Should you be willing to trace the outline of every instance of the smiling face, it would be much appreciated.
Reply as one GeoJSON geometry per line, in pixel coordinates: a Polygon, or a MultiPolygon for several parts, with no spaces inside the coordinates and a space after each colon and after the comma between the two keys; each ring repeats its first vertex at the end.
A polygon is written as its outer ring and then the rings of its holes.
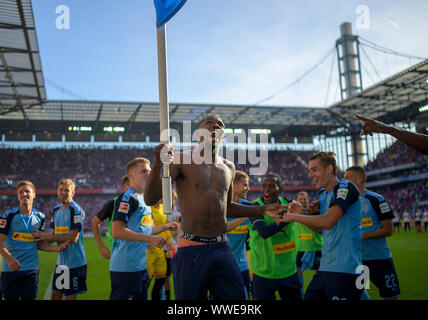
{"type": "Polygon", "coordinates": [[[309,200],[308,201],[308,197],[307,194],[306,194],[302,192],[298,194],[297,198],[297,202],[298,202],[305,208],[307,208],[309,200]]]}
{"type": "Polygon", "coordinates": [[[331,178],[333,169],[331,165],[327,165],[327,166],[322,163],[320,159],[316,158],[318,159],[310,160],[308,170],[308,175],[310,179],[314,182],[315,186],[319,189],[324,187],[327,185],[331,178]]]}
{"type": "Polygon", "coordinates": [[[249,191],[249,180],[246,178],[242,178],[238,180],[233,182],[233,191],[236,196],[240,199],[245,199],[247,198],[247,194],[249,191]]]}
{"type": "Polygon", "coordinates": [[[36,196],[35,191],[30,185],[21,185],[17,190],[18,202],[19,200],[20,206],[28,206],[32,207],[33,202],[36,196]]]}
{"type": "Polygon", "coordinates": [[[74,186],[70,184],[59,184],[57,190],[57,194],[58,198],[63,205],[65,205],[71,203],[73,199],[74,194],[75,194],[74,186]]]}
{"type": "Polygon", "coordinates": [[[263,180],[262,186],[262,190],[263,198],[265,204],[275,203],[278,202],[279,196],[282,191],[282,189],[277,183],[274,178],[268,177],[263,180]]]}

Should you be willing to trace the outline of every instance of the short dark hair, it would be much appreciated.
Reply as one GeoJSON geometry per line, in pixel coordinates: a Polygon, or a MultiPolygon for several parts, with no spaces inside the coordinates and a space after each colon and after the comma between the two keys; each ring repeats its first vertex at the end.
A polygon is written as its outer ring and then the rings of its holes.
{"type": "Polygon", "coordinates": [[[348,168],[347,167],[346,171],[351,171],[355,172],[360,175],[363,179],[364,183],[365,183],[367,179],[367,175],[365,169],[363,167],[359,166],[352,166],[348,168]]]}
{"type": "Polygon", "coordinates": [[[267,174],[264,178],[263,180],[267,179],[271,179],[273,180],[275,185],[280,189],[282,189],[282,180],[280,176],[276,174],[267,174]]]}
{"type": "Polygon", "coordinates": [[[333,169],[333,174],[336,175],[337,173],[337,166],[335,156],[337,155],[333,152],[317,152],[310,157],[310,161],[311,160],[319,159],[324,166],[325,167],[329,166],[327,165],[332,165],[333,169]]]}

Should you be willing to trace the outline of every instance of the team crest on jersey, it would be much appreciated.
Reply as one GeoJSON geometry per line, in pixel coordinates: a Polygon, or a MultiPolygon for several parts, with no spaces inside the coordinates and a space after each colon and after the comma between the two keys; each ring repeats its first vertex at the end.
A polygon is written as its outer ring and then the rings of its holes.
{"type": "Polygon", "coordinates": [[[383,202],[385,203],[381,203],[379,207],[380,207],[381,213],[385,213],[389,211],[390,211],[390,210],[389,206],[387,202],[383,202]]]}
{"type": "Polygon", "coordinates": [[[0,228],[5,228],[6,226],[7,220],[5,219],[0,219],[0,228]]]}
{"type": "Polygon", "coordinates": [[[119,210],[119,212],[128,213],[129,209],[129,203],[123,202],[121,202],[120,205],[118,212],[119,210]]]}
{"type": "Polygon", "coordinates": [[[337,196],[336,197],[337,199],[341,199],[346,200],[348,192],[348,189],[344,188],[339,188],[337,192],[337,196]]]}

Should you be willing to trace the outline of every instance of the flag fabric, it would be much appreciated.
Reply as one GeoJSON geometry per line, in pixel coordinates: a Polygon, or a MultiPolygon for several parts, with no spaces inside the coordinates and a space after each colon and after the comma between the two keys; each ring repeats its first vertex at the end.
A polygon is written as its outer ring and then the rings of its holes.
{"type": "Polygon", "coordinates": [[[185,3],[188,0],[154,0],[154,2],[156,13],[156,24],[158,28],[165,24],[168,21],[178,12],[185,3]]]}

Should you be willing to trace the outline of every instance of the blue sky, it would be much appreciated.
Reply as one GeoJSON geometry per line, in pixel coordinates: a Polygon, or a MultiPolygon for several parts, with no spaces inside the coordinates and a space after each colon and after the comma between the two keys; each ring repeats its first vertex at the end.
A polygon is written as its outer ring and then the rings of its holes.
{"type": "MultiPolygon", "coordinates": [[[[194,103],[252,104],[273,94],[291,83],[316,63],[332,48],[340,34],[339,27],[342,22],[351,22],[355,33],[378,44],[397,51],[428,58],[428,43],[426,39],[428,2],[424,0],[377,1],[331,0],[316,1],[258,0],[189,0],[167,26],[169,93],[169,102],[194,103]],[[368,6],[370,25],[369,29],[356,29],[356,22],[360,15],[355,10],[362,5],[368,6]]],[[[89,100],[136,101],[157,102],[158,96],[155,14],[152,0],[32,0],[44,74],[46,78],[89,100]],[[70,30],[60,30],[56,29],[56,8],[60,5],[67,5],[70,9],[70,30]]],[[[337,63],[332,56],[298,84],[266,101],[264,105],[285,105],[322,106],[330,104],[339,98],[338,91],[337,63]],[[330,88],[328,83],[332,62],[334,68],[330,88]]],[[[419,61],[389,56],[366,49],[381,78],[388,76],[419,61]]],[[[48,99],[77,99],[55,88],[47,82],[46,86],[48,99]]],[[[380,79],[367,61],[362,60],[367,72],[362,73],[366,86],[380,79]]]]}

